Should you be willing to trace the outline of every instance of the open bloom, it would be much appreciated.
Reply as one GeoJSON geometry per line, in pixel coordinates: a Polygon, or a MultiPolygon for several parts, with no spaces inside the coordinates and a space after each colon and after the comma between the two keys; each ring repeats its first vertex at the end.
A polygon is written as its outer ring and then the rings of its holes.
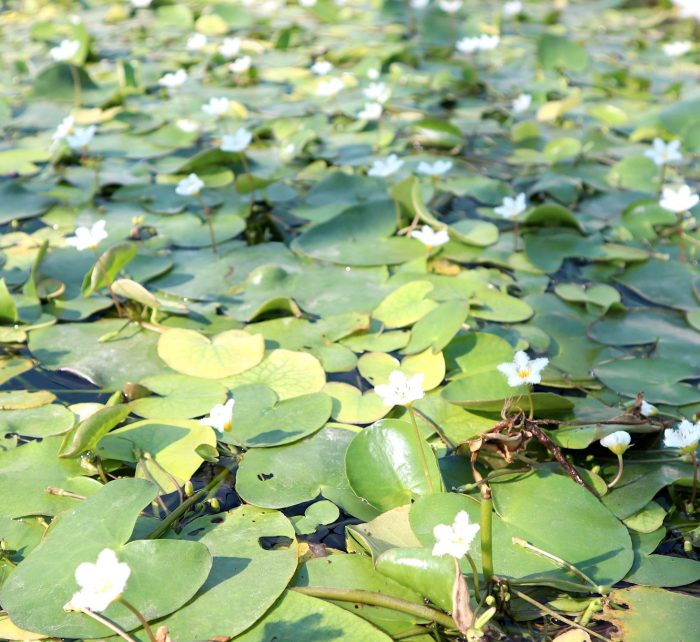
{"type": "Polygon", "coordinates": [[[615,455],[622,455],[630,445],[631,441],[631,435],[626,431],[616,431],[606,436],[599,441],[601,445],[611,450],[615,455]]]}
{"type": "Polygon", "coordinates": [[[673,41],[675,42],[665,43],[662,46],[662,50],[664,54],[670,57],[679,57],[685,54],[690,51],[692,47],[692,43],[689,41],[673,41]]]}
{"type": "Polygon", "coordinates": [[[508,383],[511,387],[517,387],[523,384],[537,384],[541,382],[541,371],[548,365],[549,361],[547,358],[530,359],[524,351],[517,351],[514,356],[514,361],[509,363],[503,363],[497,366],[497,369],[507,377],[508,383]]]}
{"type": "Polygon", "coordinates": [[[668,163],[682,160],[682,155],[679,150],[681,144],[681,140],[674,140],[666,144],[663,139],[657,137],[653,140],[652,147],[644,152],[644,155],[649,158],[658,166],[662,166],[668,163]]]}
{"type": "Polygon", "coordinates": [[[400,169],[404,161],[400,160],[396,154],[391,154],[385,159],[379,159],[374,161],[372,166],[368,172],[368,176],[379,177],[387,177],[392,175],[400,169]]]}
{"type": "Polygon", "coordinates": [[[512,219],[525,212],[527,208],[526,195],[523,193],[519,193],[515,198],[509,197],[504,198],[501,206],[494,208],[495,212],[504,218],[508,219],[512,219]]]}
{"type": "Polygon", "coordinates": [[[480,524],[471,523],[468,513],[465,511],[460,511],[455,517],[452,525],[443,524],[439,524],[434,527],[433,532],[436,542],[432,550],[432,554],[436,556],[450,555],[456,559],[461,559],[468,553],[472,543],[480,529],[480,524]]]}
{"type": "Polygon", "coordinates": [[[490,51],[495,49],[499,46],[500,42],[500,36],[496,35],[492,35],[482,34],[479,38],[479,50],[484,51],[490,51]]]}
{"type": "Polygon", "coordinates": [[[202,106],[202,111],[209,115],[218,117],[223,115],[229,111],[230,103],[229,99],[225,97],[212,97],[209,101],[202,106]]]}
{"type": "Polygon", "coordinates": [[[222,151],[229,152],[242,152],[248,147],[252,140],[252,133],[248,130],[244,128],[239,128],[233,135],[224,135],[222,138],[222,142],[220,148],[222,151]]]}
{"type": "Polygon", "coordinates": [[[136,8],[145,8],[150,6],[152,0],[131,0],[131,4],[136,8]]]}
{"type": "Polygon", "coordinates": [[[242,74],[248,72],[252,64],[252,60],[250,56],[243,56],[236,59],[234,62],[230,63],[228,67],[231,72],[235,74],[242,74]]]}
{"type": "Polygon", "coordinates": [[[317,60],[310,68],[313,74],[320,76],[324,76],[328,74],[333,69],[333,65],[329,62],[325,60],[317,60]]]}
{"type": "Polygon", "coordinates": [[[63,120],[58,126],[52,136],[52,143],[51,147],[54,148],[62,141],[74,131],[75,121],[73,116],[69,115],[63,119],[63,120]]]}
{"type": "Polygon", "coordinates": [[[365,104],[364,108],[358,113],[358,118],[364,120],[371,121],[378,120],[381,116],[383,112],[383,108],[381,104],[377,102],[371,102],[365,104]]]}
{"type": "Polygon", "coordinates": [[[344,89],[344,84],[342,80],[336,77],[332,77],[324,80],[319,83],[316,89],[316,95],[320,97],[332,97],[337,95],[340,91],[344,89]]]}
{"type": "Polygon", "coordinates": [[[196,132],[199,128],[199,124],[195,121],[191,119],[183,118],[179,118],[174,124],[182,131],[188,133],[196,132]]]}
{"type": "Polygon", "coordinates": [[[218,48],[218,53],[225,58],[230,59],[236,57],[240,52],[241,46],[241,42],[240,38],[235,37],[233,38],[225,38],[222,43],[218,48]]]}
{"type": "Polygon", "coordinates": [[[668,448],[677,448],[687,453],[694,453],[700,440],[700,422],[694,424],[685,419],[674,429],[666,429],[664,432],[664,445],[668,448]]]}
{"type": "Polygon", "coordinates": [[[673,0],[673,4],[678,8],[681,17],[693,18],[698,21],[700,21],[700,4],[695,0],[673,0]]]}
{"type": "Polygon", "coordinates": [[[513,17],[518,15],[523,12],[524,7],[523,3],[519,0],[510,0],[503,5],[502,12],[505,17],[513,17]]]}
{"type": "Polygon", "coordinates": [[[681,213],[690,210],[700,202],[700,198],[696,193],[692,192],[688,185],[682,185],[679,189],[674,189],[671,187],[664,187],[662,193],[659,205],[663,208],[675,213],[681,213]]]}
{"type": "Polygon", "coordinates": [[[83,149],[90,143],[96,131],[96,125],[92,125],[84,128],[73,128],[71,132],[66,137],[66,141],[71,148],[72,149],[83,149]]]}
{"type": "Polygon", "coordinates": [[[381,82],[376,83],[372,82],[363,91],[364,96],[369,100],[382,104],[386,103],[389,99],[391,95],[391,90],[385,83],[381,82]]]}
{"type": "Polygon", "coordinates": [[[183,69],[179,69],[178,71],[164,74],[158,82],[159,85],[170,90],[179,88],[188,80],[188,73],[183,69]]]}
{"type": "Polygon", "coordinates": [[[103,611],[123,593],[131,571],[127,563],[119,562],[115,552],[111,549],[105,548],[99,553],[96,563],[80,563],[75,572],[75,578],[80,588],[63,609],[87,609],[97,612],[103,611]]]}
{"type": "Polygon", "coordinates": [[[453,166],[453,162],[449,160],[438,160],[433,163],[422,161],[418,164],[417,171],[418,173],[434,177],[440,176],[445,174],[451,170],[453,166]]]}
{"type": "Polygon", "coordinates": [[[232,398],[227,400],[225,404],[217,404],[210,410],[210,414],[206,417],[199,420],[201,424],[210,426],[220,432],[230,431],[232,426],[233,416],[233,408],[235,404],[235,400],[232,398]]]}
{"type": "Polygon", "coordinates": [[[447,13],[455,13],[460,10],[464,2],[461,0],[439,0],[439,6],[441,10],[447,13]]]}
{"type": "Polygon", "coordinates": [[[75,231],[75,236],[66,238],[66,245],[74,247],[80,251],[87,249],[95,249],[101,241],[105,239],[108,235],[105,229],[106,225],[106,220],[99,220],[90,227],[80,226],[75,231]]]}
{"type": "Polygon", "coordinates": [[[80,47],[80,42],[77,40],[73,40],[63,39],[59,45],[50,49],[49,53],[53,60],[60,62],[69,60],[75,57],[80,47]]]}
{"type": "Polygon", "coordinates": [[[178,195],[189,196],[195,196],[199,194],[205,183],[194,173],[191,173],[185,178],[179,181],[175,190],[178,195]]]}
{"type": "Polygon", "coordinates": [[[411,237],[416,239],[425,245],[430,248],[441,246],[449,241],[449,233],[445,230],[434,231],[430,226],[425,225],[419,230],[413,230],[411,233],[411,237]]]}
{"type": "Polygon", "coordinates": [[[391,406],[400,405],[409,406],[415,401],[424,397],[423,386],[424,375],[420,373],[415,374],[409,378],[401,370],[394,370],[389,376],[389,380],[388,384],[380,384],[375,387],[376,393],[382,398],[383,402],[386,406],[391,406]]]}
{"type": "Polygon", "coordinates": [[[187,49],[191,51],[198,51],[204,48],[208,41],[207,37],[201,33],[194,33],[188,38],[187,43],[187,49]]]}
{"type": "Polygon", "coordinates": [[[518,114],[522,113],[526,111],[530,108],[532,101],[532,96],[528,94],[520,94],[517,98],[513,100],[512,107],[513,113],[518,114]]]}

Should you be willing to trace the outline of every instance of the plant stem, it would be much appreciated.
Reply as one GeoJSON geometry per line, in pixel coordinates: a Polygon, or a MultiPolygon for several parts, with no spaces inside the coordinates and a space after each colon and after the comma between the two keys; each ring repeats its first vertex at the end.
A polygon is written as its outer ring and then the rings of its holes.
{"type": "Polygon", "coordinates": [[[492,492],[488,485],[485,484],[481,486],[480,523],[480,535],[482,567],[484,578],[484,582],[486,586],[491,582],[493,575],[493,558],[492,535],[492,492]]]}
{"type": "Polygon", "coordinates": [[[72,76],[74,91],[74,108],[79,109],[81,105],[81,84],[79,72],[76,66],[72,64],[68,64],[72,76]]]}
{"type": "Polygon", "coordinates": [[[530,420],[534,419],[534,401],[533,397],[532,388],[530,385],[528,388],[529,416],[530,420]]]}
{"type": "Polygon", "coordinates": [[[475,563],[473,559],[469,553],[467,553],[466,558],[470,566],[472,573],[474,588],[475,597],[477,602],[481,601],[480,589],[479,576],[477,568],[475,563]]]}
{"type": "Polygon", "coordinates": [[[446,614],[426,606],[381,593],[363,590],[325,587],[291,587],[291,590],[313,597],[332,600],[358,603],[382,607],[433,621],[451,630],[455,630],[455,624],[451,617],[446,614]]]}
{"type": "Polygon", "coordinates": [[[414,408],[414,412],[416,412],[426,423],[430,424],[434,431],[441,440],[450,450],[454,450],[455,446],[443,432],[439,426],[423,412],[417,408],[414,408]]]}
{"type": "Polygon", "coordinates": [[[134,614],[144,629],[149,638],[153,642],[157,642],[155,637],[150,626],[145,618],[138,609],[129,602],[122,597],[118,598],[119,603],[120,602],[134,614]]]}
{"type": "Polygon", "coordinates": [[[623,473],[624,464],[623,463],[623,458],[622,454],[617,453],[618,464],[618,468],[616,476],[607,484],[608,489],[613,488],[619,481],[623,473]]]}
{"type": "Polygon", "coordinates": [[[96,247],[93,248],[95,254],[97,263],[96,264],[99,268],[105,280],[112,299],[117,311],[119,317],[123,317],[123,311],[115,294],[112,288],[113,282],[106,269],[102,261],[102,257],[100,256],[98,251],[96,247]]]}
{"type": "Polygon", "coordinates": [[[543,612],[573,627],[586,631],[589,635],[605,642],[611,642],[611,640],[603,636],[595,631],[584,626],[564,616],[520,591],[513,589],[512,593],[521,599],[540,609],[543,612]]]}
{"type": "Polygon", "coordinates": [[[698,461],[697,452],[690,453],[692,457],[693,471],[693,475],[692,488],[690,500],[691,510],[695,511],[694,510],[695,501],[696,497],[698,481],[698,461]]]}
{"type": "Polygon", "coordinates": [[[99,614],[88,609],[79,609],[79,611],[87,615],[108,628],[120,637],[128,642],[139,642],[134,638],[129,635],[129,634],[116,624],[107,618],[99,614]]]}
{"type": "Polygon", "coordinates": [[[57,496],[65,497],[78,500],[85,500],[86,496],[73,493],[62,488],[56,487],[47,487],[45,491],[49,494],[57,496]]]}
{"type": "Polygon", "coordinates": [[[426,444],[420,433],[415,416],[415,412],[411,406],[408,406],[408,410],[411,418],[417,441],[417,444],[420,452],[422,464],[429,492],[433,494],[434,490],[433,483],[431,478],[426,455],[424,448],[426,444]]]}
{"type": "Polygon", "coordinates": [[[217,255],[217,247],[215,235],[211,213],[211,209],[206,205],[200,195],[195,195],[197,201],[201,208],[206,221],[208,226],[211,241],[212,251],[214,255],[217,255]]]}
{"type": "Polygon", "coordinates": [[[519,221],[515,220],[517,221],[514,221],[513,236],[513,252],[517,252],[518,250],[519,232],[519,221]]]}

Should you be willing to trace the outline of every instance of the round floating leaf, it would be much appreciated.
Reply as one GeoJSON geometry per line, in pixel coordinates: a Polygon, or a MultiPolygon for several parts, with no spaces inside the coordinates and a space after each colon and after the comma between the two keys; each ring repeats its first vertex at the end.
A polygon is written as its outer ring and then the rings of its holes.
{"type": "Polygon", "coordinates": [[[392,409],[384,404],[382,398],[373,391],[362,392],[357,388],[349,384],[338,382],[331,382],[324,386],[323,391],[333,399],[333,406],[332,415],[335,420],[343,423],[358,424],[369,424],[382,418],[392,409]]]}
{"type": "Polygon", "coordinates": [[[531,317],[534,312],[530,306],[526,302],[514,297],[502,293],[497,290],[485,289],[481,289],[475,293],[470,313],[475,318],[504,323],[515,323],[525,321],[531,317]]]}
{"type": "Polygon", "coordinates": [[[464,219],[450,225],[451,235],[460,241],[467,244],[479,247],[486,247],[494,244],[498,241],[499,233],[497,226],[487,221],[464,219]]]}
{"type": "Polygon", "coordinates": [[[14,433],[28,437],[46,437],[63,433],[70,429],[75,422],[75,416],[67,407],[57,404],[50,404],[34,408],[3,411],[0,415],[0,433],[14,433]]]}
{"type": "Polygon", "coordinates": [[[379,510],[384,511],[406,504],[415,497],[442,491],[442,480],[435,455],[425,440],[417,437],[414,427],[408,422],[397,420],[382,420],[358,433],[349,445],[345,458],[345,467],[350,484],[354,492],[379,510]]]}
{"type": "Polygon", "coordinates": [[[212,379],[219,379],[245,372],[261,362],[264,355],[264,338],[260,335],[252,335],[240,330],[231,330],[215,335],[211,339],[193,330],[183,329],[171,329],[161,334],[158,343],[158,355],[174,370],[191,376],[212,379]]]}
{"type": "Polygon", "coordinates": [[[411,355],[431,349],[434,354],[440,352],[460,330],[469,310],[469,303],[459,300],[453,300],[441,304],[421,318],[413,327],[408,345],[403,349],[401,353],[411,355]]]}
{"type": "Polygon", "coordinates": [[[407,283],[388,295],[372,313],[372,317],[380,322],[388,329],[405,327],[416,322],[437,306],[437,302],[424,298],[435,288],[431,282],[418,280],[407,283]]]}
{"type": "Polygon", "coordinates": [[[424,352],[406,357],[402,362],[387,354],[378,352],[365,354],[358,360],[358,369],[364,378],[371,382],[374,387],[380,384],[386,384],[392,371],[400,370],[410,377],[419,373],[424,375],[422,390],[430,390],[436,387],[443,381],[445,373],[444,359],[441,352],[435,353],[429,348],[424,352]]]}
{"type": "Polygon", "coordinates": [[[212,407],[225,401],[227,394],[227,389],[219,382],[182,375],[176,374],[148,377],[139,383],[155,395],[142,397],[129,403],[129,407],[134,414],[144,418],[152,418],[187,419],[208,414],[212,407]]]}

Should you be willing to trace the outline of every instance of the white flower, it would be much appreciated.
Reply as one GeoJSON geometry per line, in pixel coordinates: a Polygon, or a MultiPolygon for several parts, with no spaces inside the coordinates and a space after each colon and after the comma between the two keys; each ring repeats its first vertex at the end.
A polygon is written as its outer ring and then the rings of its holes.
{"type": "Polygon", "coordinates": [[[168,89],[176,89],[183,85],[188,79],[188,73],[183,69],[179,69],[177,72],[164,74],[158,82],[159,85],[168,89]]]}
{"type": "Polygon", "coordinates": [[[87,609],[97,612],[103,611],[123,593],[131,571],[127,563],[119,562],[115,553],[112,549],[106,548],[99,553],[96,563],[80,563],[75,572],[75,579],[80,587],[80,591],[76,592],[71,599],[64,607],[64,609],[87,609]]]}
{"type": "Polygon", "coordinates": [[[203,49],[206,45],[208,41],[207,37],[201,33],[194,33],[188,38],[187,43],[187,49],[193,51],[197,51],[203,49]]]}
{"type": "Polygon", "coordinates": [[[391,91],[384,82],[378,83],[371,83],[368,87],[363,90],[364,95],[368,100],[382,104],[388,101],[391,95],[391,91]]]}
{"type": "Polygon", "coordinates": [[[293,143],[289,143],[278,149],[278,156],[283,162],[287,162],[293,159],[296,152],[296,148],[293,143]]]}
{"type": "Polygon", "coordinates": [[[528,94],[520,94],[517,98],[513,100],[512,107],[512,111],[516,114],[522,113],[528,110],[532,103],[532,96],[528,94]]]}
{"type": "Polygon", "coordinates": [[[503,363],[497,366],[498,370],[507,377],[508,383],[511,387],[517,387],[523,384],[539,384],[541,381],[541,371],[548,365],[549,361],[547,358],[530,359],[524,351],[517,351],[514,356],[514,361],[509,363],[503,363]]]}
{"type": "Polygon", "coordinates": [[[666,429],[664,432],[664,445],[668,448],[678,448],[685,452],[690,453],[695,451],[700,440],[700,422],[694,424],[685,419],[674,429],[666,429]]]}
{"type": "Polygon", "coordinates": [[[511,219],[516,217],[523,213],[527,208],[526,195],[523,193],[519,193],[515,198],[509,197],[504,198],[501,206],[493,209],[494,211],[502,217],[507,219],[511,219]]]}
{"type": "Polygon", "coordinates": [[[639,411],[642,416],[647,417],[651,417],[655,416],[659,414],[659,410],[653,405],[644,400],[642,400],[639,411]]]}
{"type": "Polygon", "coordinates": [[[190,119],[184,118],[180,118],[175,123],[178,128],[182,131],[188,133],[196,132],[199,128],[199,124],[195,121],[190,119]]]}
{"type": "Polygon", "coordinates": [[[631,441],[631,435],[626,431],[616,431],[606,436],[599,441],[601,445],[611,450],[615,455],[622,455],[630,445],[631,441]]]}
{"type": "Polygon", "coordinates": [[[689,41],[676,41],[674,42],[666,43],[662,45],[662,49],[664,54],[670,57],[679,57],[685,54],[692,49],[692,43],[689,41]]]}
{"type": "Polygon", "coordinates": [[[368,176],[379,177],[386,177],[390,176],[399,170],[403,164],[404,161],[400,160],[396,154],[391,154],[385,159],[379,159],[374,161],[372,166],[368,172],[368,176]]]}
{"type": "Polygon", "coordinates": [[[96,125],[92,125],[84,128],[75,127],[66,137],[66,140],[71,149],[81,149],[87,146],[91,141],[96,131],[96,125]]]}
{"type": "Polygon", "coordinates": [[[235,74],[242,74],[247,72],[250,68],[252,64],[252,60],[250,56],[243,56],[236,59],[234,62],[230,63],[228,67],[231,72],[235,74]]]}
{"type": "Polygon", "coordinates": [[[73,116],[69,115],[60,123],[52,136],[52,140],[54,144],[58,143],[64,139],[73,132],[75,121],[73,116]]]}
{"type": "Polygon", "coordinates": [[[524,7],[523,3],[519,0],[510,0],[503,5],[502,12],[505,17],[513,17],[518,15],[523,12],[524,7]]]}
{"type": "Polygon", "coordinates": [[[59,45],[50,49],[49,53],[54,61],[61,62],[74,58],[80,48],[80,42],[77,40],[71,40],[63,39],[59,45]]]}
{"type": "Polygon", "coordinates": [[[208,103],[207,103],[202,106],[202,110],[209,115],[217,117],[221,116],[228,112],[230,107],[230,102],[228,98],[224,97],[211,97],[208,103]]]}
{"type": "Polygon", "coordinates": [[[205,183],[194,173],[191,173],[185,178],[179,181],[176,187],[175,191],[178,195],[189,196],[195,196],[199,194],[205,183]]]}
{"type": "Polygon", "coordinates": [[[105,229],[106,225],[106,220],[99,220],[89,228],[84,226],[78,227],[75,231],[75,236],[66,238],[66,245],[74,247],[80,251],[87,249],[95,249],[102,240],[106,239],[108,235],[105,229]]]}
{"type": "Polygon", "coordinates": [[[326,79],[320,82],[317,86],[316,91],[316,95],[320,97],[331,97],[337,95],[340,91],[344,89],[344,83],[338,77],[331,77],[333,78],[326,79]]]}
{"type": "Polygon", "coordinates": [[[383,402],[386,406],[391,406],[400,405],[409,406],[415,401],[423,398],[424,394],[422,387],[424,378],[422,373],[415,374],[409,378],[401,370],[393,370],[389,376],[389,380],[388,384],[380,384],[375,387],[375,392],[382,398],[383,402]]]}
{"type": "Polygon", "coordinates": [[[683,17],[693,18],[700,21],[700,4],[695,0],[673,0],[673,2],[678,8],[680,16],[683,17]]]}
{"type": "Polygon", "coordinates": [[[136,8],[145,8],[150,6],[152,0],[131,0],[131,4],[136,8]]]}
{"type": "Polygon", "coordinates": [[[433,532],[436,542],[432,550],[432,554],[436,556],[450,555],[456,559],[461,559],[468,553],[472,543],[480,529],[480,524],[471,523],[468,513],[465,511],[460,511],[455,517],[452,525],[439,524],[434,527],[433,532]]]}
{"type": "Polygon", "coordinates": [[[380,71],[378,69],[374,68],[370,68],[367,72],[367,77],[371,80],[376,80],[378,79],[380,75],[380,71]]]}
{"type": "Polygon", "coordinates": [[[324,60],[317,60],[311,67],[312,73],[319,76],[324,76],[328,74],[333,69],[333,65],[329,62],[324,60]]]}
{"type": "Polygon", "coordinates": [[[312,7],[316,5],[317,1],[318,0],[299,0],[299,2],[300,6],[307,7],[312,7]]]}
{"type": "Polygon", "coordinates": [[[360,119],[369,121],[378,120],[381,116],[383,112],[383,108],[381,104],[376,102],[371,102],[365,104],[364,108],[358,113],[358,118],[360,119]]]}
{"type": "Polygon", "coordinates": [[[431,0],[411,0],[410,4],[413,9],[423,9],[427,7],[430,1],[431,0]]]}
{"type": "Polygon", "coordinates": [[[692,192],[688,185],[682,185],[679,189],[674,189],[671,187],[663,187],[662,196],[659,202],[661,207],[672,212],[679,213],[685,212],[697,205],[700,200],[699,196],[692,192]]]}
{"type": "Polygon", "coordinates": [[[446,230],[434,231],[429,225],[425,225],[419,230],[414,230],[411,232],[411,236],[430,248],[441,246],[449,241],[449,235],[446,230]]]}
{"type": "Polygon", "coordinates": [[[457,50],[461,53],[466,54],[470,54],[475,52],[479,50],[480,45],[480,41],[479,37],[467,37],[462,38],[456,42],[455,46],[457,50]]]}
{"type": "Polygon", "coordinates": [[[236,37],[232,38],[225,38],[222,43],[218,48],[218,53],[225,58],[230,59],[235,57],[239,54],[241,47],[241,39],[236,37]]]}
{"type": "Polygon", "coordinates": [[[456,13],[461,8],[463,4],[462,0],[440,0],[438,4],[441,10],[447,13],[456,13]]]}
{"type": "Polygon", "coordinates": [[[233,416],[233,408],[236,401],[232,398],[227,400],[225,404],[218,404],[213,407],[207,417],[200,419],[201,424],[210,426],[220,432],[230,431],[232,426],[233,416]]]}
{"type": "Polygon", "coordinates": [[[418,173],[434,177],[440,176],[445,174],[451,170],[453,166],[453,162],[449,160],[437,160],[433,164],[423,161],[419,162],[417,169],[418,173]]]}
{"type": "Polygon", "coordinates": [[[239,128],[233,135],[223,135],[220,149],[225,152],[242,152],[248,147],[252,140],[252,133],[248,130],[244,128],[239,128]]]}
{"type": "Polygon", "coordinates": [[[652,148],[648,149],[644,152],[644,156],[651,159],[658,167],[676,161],[681,161],[683,157],[679,150],[681,144],[681,140],[675,140],[665,143],[663,139],[656,137],[652,143],[652,148]]]}
{"type": "Polygon", "coordinates": [[[482,34],[479,38],[479,50],[484,51],[490,51],[495,49],[499,46],[500,42],[500,36],[496,35],[492,35],[482,34]]]}

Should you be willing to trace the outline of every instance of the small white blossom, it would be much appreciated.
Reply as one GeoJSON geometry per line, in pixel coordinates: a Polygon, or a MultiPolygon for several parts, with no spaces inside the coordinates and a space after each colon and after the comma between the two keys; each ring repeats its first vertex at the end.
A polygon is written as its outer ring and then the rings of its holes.
{"type": "Polygon", "coordinates": [[[211,97],[208,103],[207,103],[202,106],[202,111],[209,115],[216,117],[222,116],[228,112],[230,107],[230,102],[228,98],[224,97],[211,97]]]}
{"type": "Polygon", "coordinates": [[[131,4],[136,8],[146,8],[150,6],[152,0],[131,0],[131,4]]]}
{"type": "Polygon", "coordinates": [[[429,163],[425,161],[418,162],[417,172],[421,174],[433,177],[442,176],[451,170],[453,166],[453,162],[449,160],[437,160],[433,163],[429,163]]]}
{"type": "Polygon", "coordinates": [[[91,141],[96,131],[96,125],[92,125],[84,128],[75,127],[66,137],[66,141],[71,148],[72,149],[77,150],[85,148],[91,141]]]}
{"type": "Polygon", "coordinates": [[[236,59],[234,62],[230,63],[228,67],[231,72],[235,74],[242,74],[248,72],[252,64],[252,60],[250,56],[243,56],[236,59]]]}
{"type": "Polygon", "coordinates": [[[182,131],[188,133],[196,132],[199,128],[199,124],[195,121],[190,119],[184,118],[180,118],[175,123],[178,128],[182,131]]]}
{"type": "Polygon", "coordinates": [[[227,400],[225,404],[218,404],[213,407],[207,417],[200,419],[200,423],[211,427],[220,432],[226,432],[231,430],[233,419],[233,408],[236,401],[232,398],[227,400]]]}
{"type": "Polygon", "coordinates": [[[471,37],[467,36],[458,40],[455,44],[456,49],[461,53],[466,54],[470,54],[475,52],[479,50],[480,46],[480,41],[479,37],[471,37]]]}
{"type": "Polygon", "coordinates": [[[549,361],[547,358],[530,359],[524,351],[519,351],[515,353],[513,362],[503,363],[497,366],[498,370],[507,377],[508,384],[512,387],[517,387],[524,384],[539,384],[541,381],[541,371],[548,365],[549,361]]]}
{"type": "Polygon", "coordinates": [[[438,247],[448,242],[449,240],[449,233],[445,230],[434,231],[430,226],[425,225],[419,230],[414,230],[411,232],[411,236],[430,248],[438,247]]]}
{"type": "Polygon", "coordinates": [[[70,116],[65,117],[61,123],[60,123],[52,136],[52,140],[54,145],[60,142],[72,133],[75,125],[75,121],[73,116],[69,115],[70,116]]]}
{"type": "Polygon", "coordinates": [[[188,79],[188,75],[185,69],[179,69],[178,71],[164,74],[158,82],[159,85],[170,90],[176,89],[182,86],[188,79]]]}
{"type": "Polygon", "coordinates": [[[59,45],[50,49],[49,53],[53,60],[60,62],[69,60],[75,57],[80,48],[80,42],[77,40],[73,40],[63,39],[59,45]]]}
{"type": "Polygon", "coordinates": [[[316,89],[316,95],[320,97],[332,97],[337,95],[340,91],[344,89],[344,84],[341,79],[335,77],[321,80],[316,89]]]}
{"type": "Polygon", "coordinates": [[[374,390],[382,399],[383,403],[387,406],[393,406],[398,405],[409,406],[415,401],[424,397],[423,387],[424,374],[420,373],[415,374],[409,378],[401,370],[395,370],[390,373],[388,383],[377,385],[374,390]]]}
{"type": "Polygon", "coordinates": [[[644,155],[649,158],[658,166],[660,166],[677,161],[681,161],[683,157],[680,151],[681,140],[674,140],[667,143],[662,139],[657,137],[652,141],[652,147],[644,152],[644,155]]]}
{"type": "Polygon", "coordinates": [[[518,114],[525,112],[529,109],[532,103],[532,96],[528,94],[520,94],[517,98],[513,100],[512,108],[513,113],[518,114]]]}
{"type": "Polygon", "coordinates": [[[75,231],[75,236],[66,238],[66,245],[73,247],[80,251],[87,249],[95,249],[102,240],[106,239],[108,235],[105,229],[106,225],[106,220],[99,220],[90,227],[80,226],[75,231]]]}
{"type": "Polygon", "coordinates": [[[631,435],[626,431],[616,431],[606,436],[599,441],[601,445],[611,450],[615,455],[622,455],[630,445],[631,441],[631,435]]]}
{"type": "Polygon", "coordinates": [[[252,140],[252,133],[248,130],[244,128],[239,128],[233,135],[223,135],[220,149],[225,152],[242,152],[248,147],[252,140]]]}
{"type": "Polygon", "coordinates": [[[378,69],[374,68],[370,68],[367,72],[366,74],[369,79],[374,81],[378,79],[380,75],[380,71],[378,69]]]}
{"type": "Polygon", "coordinates": [[[67,610],[87,609],[96,612],[104,611],[114,601],[120,597],[124,590],[131,571],[127,563],[119,562],[115,552],[111,549],[105,548],[99,553],[96,563],[80,563],[75,572],[75,579],[80,589],[63,608],[67,610]]]}
{"type": "Polygon", "coordinates": [[[639,411],[642,416],[647,417],[651,417],[655,416],[659,414],[659,410],[653,405],[644,400],[642,400],[639,411]]]}
{"type": "Polygon", "coordinates": [[[333,65],[329,62],[325,60],[317,60],[311,67],[312,73],[318,76],[324,76],[328,74],[333,69],[333,65]]]}
{"type": "Polygon", "coordinates": [[[524,9],[523,3],[519,0],[510,0],[503,5],[502,12],[505,17],[514,17],[519,15],[524,9]]]}
{"type": "Polygon", "coordinates": [[[689,41],[677,41],[673,42],[662,44],[662,49],[664,54],[670,57],[678,57],[682,56],[690,51],[692,47],[692,43],[689,41]]]}
{"type": "Polygon", "coordinates": [[[492,35],[482,34],[479,38],[479,49],[482,51],[491,51],[495,49],[499,46],[500,42],[500,36],[496,35],[492,35]]]}
{"type": "Polygon", "coordinates": [[[441,10],[445,12],[450,14],[455,13],[460,10],[463,4],[462,0],[439,0],[439,6],[441,10]]]}
{"type": "Polygon", "coordinates": [[[225,58],[230,59],[234,58],[240,53],[241,45],[241,39],[236,37],[232,38],[225,38],[222,43],[218,48],[218,53],[225,58]]]}
{"type": "Polygon", "coordinates": [[[386,103],[389,99],[391,95],[391,90],[385,83],[382,82],[378,83],[371,83],[368,87],[363,90],[364,95],[368,100],[382,104],[386,103]]]}
{"type": "Polygon", "coordinates": [[[374,161],[372,166],[368,172],[368,176],[379,177],[388,177],[392,175],[400,169],[404,161],[400,160],[396,154],[391,154],[385,159],[378,159],[374,161]]]}
{"type": "Polygon", "coordinates": [[[176,187],[175,191],[178,195],[187,196],[194,196],[198,195],[204,186],[204,182],[195,173],[191,173],[185,178],[179,181],[176,187]]]}
{"type": "Polygon", "coordinates": [[[315,6],[317,2],[317,0],[299,0],[299,5],[307,8],[315,6]]]}
{"type": "Polygon", "coordinates": [[[698,21],[700,21],[700,4],[695,0],[673,0],[674,5],[678,8],[680,16],[686,18],[693,18],[698,21]]]}
{"type": "Polygon", "coordinates": [[[527,208],[526,195],[523,193],[519,193],[515,198],[509,197],[504,198],[501,206],[494,208],[494,211],[502,217],[506,219],[512,219],[525,212],[527,208]]]}
{"type": "Polygon", "coordinates": [[[194,33],[188,38],[187,43],[187,49],[191,51],[198,51],[202,49],[207,45],[208,39],[204,34],[200,33],[194,33]]]}
{"type": "Polygon", "coordinates": [[[674,189],[671,187],[664,187],[659,204],[662,208],[675,213],[680,213],[688,211],[697,205],[700,200],[700,198],[696,193],[692,192],[688,185],[682,185],[679,189],[674,189]]]}
{"type": "Polygon", "coordinates": [[[460,511],[455,517],[452,525],[442,524],[436,525],[433,530],[433,534],[436,540],[431,553],[436,556],[440,556],[449,555],[459,560],[467,554],[473,541],[476,537],[480,529],[480,525],[475,523],[471,523],[468,513],[465,511],[460,511]]]}
{"type": "Polygon", "coordinates": [[[378,120],[381,116],[383,112],[383,108],[381,104],[376,102],[371,102],[365,104],[364,108],[358,113],[358,118],[364,120],[371,121],[378,120]]]}
{"type": "Polygon", "coordinates": [[[666,429],[664,432],[664,445],[668,448],[678,448],[684,452],[691,453],[695,452],[700,438],[700,422],[694,424],[685,419],[674,429],[666,429]]]}

